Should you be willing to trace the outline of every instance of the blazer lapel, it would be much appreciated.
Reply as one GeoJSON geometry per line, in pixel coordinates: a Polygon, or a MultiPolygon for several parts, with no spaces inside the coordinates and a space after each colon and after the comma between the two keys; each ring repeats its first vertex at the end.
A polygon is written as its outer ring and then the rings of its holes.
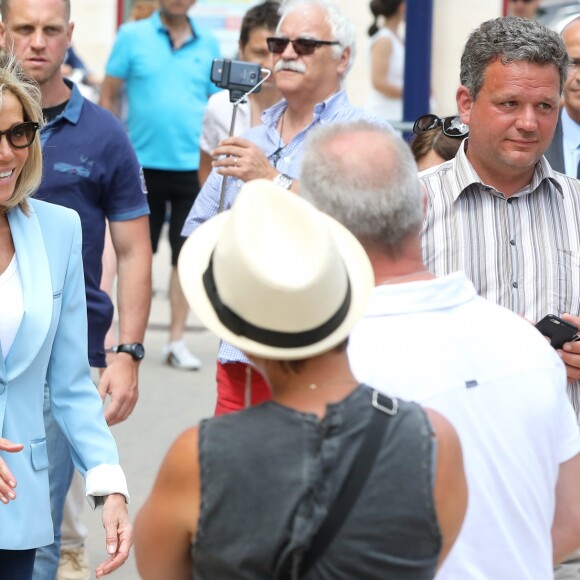
{"type": "Polygon", "coordinates": [[[5,360],[6,371],[8,381],[12,380],[28,368],[37,355],[45,340],[51,323],[53,304],[53,291],[48,258],[38,218],[32,209],[29,217],[25,216],[18,207],[8,213],[8,217],[17,257],[23,292],[24,314],[21,324],[9,353],[5,360]]]}

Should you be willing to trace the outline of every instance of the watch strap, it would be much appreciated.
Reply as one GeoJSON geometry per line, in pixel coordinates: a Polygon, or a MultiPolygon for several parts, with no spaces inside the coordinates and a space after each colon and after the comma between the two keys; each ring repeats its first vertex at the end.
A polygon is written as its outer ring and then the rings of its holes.
{"type": "Polygon", "coordinates": [[[123,344],[120,344],[111,348],[110,351],[117,353],[125,353],[130,355],[134,360],[138,361],[144,358],[145,349],[141,343],[127,343],[123,344]]]}

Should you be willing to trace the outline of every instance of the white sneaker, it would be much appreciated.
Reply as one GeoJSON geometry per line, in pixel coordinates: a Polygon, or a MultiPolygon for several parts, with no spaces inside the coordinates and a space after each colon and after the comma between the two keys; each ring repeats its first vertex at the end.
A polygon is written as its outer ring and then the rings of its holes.
{"type": "Polygon", "coordinates": [[[62,549],[60,553],[60,559],[57,573],[56,580],[90,580],[90,571],[88,558],[84,545],[78,548],[68,549],[62,549]]]}
{"type": "Polygon", "coordinates": [[[196,370],[201,369],[202,362],[189,351],[184,341],[182,340],[167,344],[163,350],[163,362],[179,369],[186,370],[196,370]]]}

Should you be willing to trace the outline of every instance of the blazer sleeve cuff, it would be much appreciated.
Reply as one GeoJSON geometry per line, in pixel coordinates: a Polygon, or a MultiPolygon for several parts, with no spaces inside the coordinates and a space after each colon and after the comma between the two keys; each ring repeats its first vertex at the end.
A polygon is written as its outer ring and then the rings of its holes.
{"type": "Polygon", "coordinates": [[[87,500],[92,509],[102,505],[104,501],[102,497],[115,493],[123,494],[127,503],[130,501],[125,474],[120,466],[121,465],[101,464],[87,471],[85,475],[85,487],[87,500]]]}

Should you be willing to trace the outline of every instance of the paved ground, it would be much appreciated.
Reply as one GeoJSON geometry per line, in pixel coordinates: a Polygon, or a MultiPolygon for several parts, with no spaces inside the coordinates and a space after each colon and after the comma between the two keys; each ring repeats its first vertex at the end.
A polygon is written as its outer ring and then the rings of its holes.
{"type": "MultiPolygon", "coordinates": [[[[140,370],[140,397],[136,409],[126,422],[113,428],[121,456],[121,462],[127,476],[131,497],[130,512],[133,518],[149,492],[160,464],[168,447],[178,434],[186,428],[198,422],[200,418],[211,415],[215,404],[215,364],[218,341],[213,335],[200,326],[192,313],[189,320],[186,341],[190,348],[204,363],[202,370],[194,372],[177,370],[162,364],[160,354],[167,337],[167,322],[169,318],[169,309],[166,290],[169,276],[169,261],[168,248],[166,244],[160,250],[154,261],[154,286],[156,290],[145,345],[147,353],[140,370]]],[[[97,563],[105,559],[104,531],[101,524],[99,512],[92,512],[86,505],[84,513],[84,521],[90,531],[88,549],[93,570],[97,563]]],[[[135,580],[139,578],[133,556],[129,561],[109,578],[117,580],[135,580]]]]}

